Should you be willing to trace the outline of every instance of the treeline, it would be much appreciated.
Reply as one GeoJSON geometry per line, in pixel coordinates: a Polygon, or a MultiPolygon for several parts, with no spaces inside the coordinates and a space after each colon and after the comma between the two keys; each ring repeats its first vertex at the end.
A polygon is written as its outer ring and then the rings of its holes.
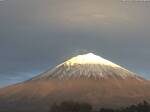
{"type": "Polygon", "coordinates": [[[132,105],[128,107],[125,108],[115,109],[102,108],[98,110],[94,110],[92,106],[90,104],[86,103],[82,103],[76,102],[69,101],[65,102],[60,103],[62,104],[56,105],[58,104],[53,104],[50,109],[50,112],[150,112],[150,104],[148,102],[144,101],[143,102],[136,105],[132,105]]]}

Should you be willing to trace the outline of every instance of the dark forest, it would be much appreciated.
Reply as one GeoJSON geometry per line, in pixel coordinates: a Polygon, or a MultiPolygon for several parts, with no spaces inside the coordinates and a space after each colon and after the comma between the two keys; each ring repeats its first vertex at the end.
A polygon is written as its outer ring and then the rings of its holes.
{"type": "Polygon", "coordinates": [[[59,104],[60,105],[56,104],[53,104],[50,109],[50,112],[150,112],[150,104],[148,102],[144,101],[141,103],[134,105],[128,106],[130,107],[116,109],[106,108],[99,108],[98,110],[94,110],[92,106],[90,104],[86,103],[82,103],[70,101],[66,101],[59,104]]]}

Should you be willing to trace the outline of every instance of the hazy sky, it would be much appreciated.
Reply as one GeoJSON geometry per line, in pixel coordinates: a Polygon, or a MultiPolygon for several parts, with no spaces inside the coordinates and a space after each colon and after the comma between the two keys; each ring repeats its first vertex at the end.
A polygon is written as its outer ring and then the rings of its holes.
{"type": "Polygon", "coordinates": [[[28,79],[62,62],[72,56],[76,55],[81,51],[86,51],[93,52],[107,59],[125,67],[130,70],[135,72],[146,78],[150,79],[150,10],[150,2],[137,2],[133,0],[128,0],[124,2],[120,0],[0,0],[0,86],[14,83],[28,79]]]}

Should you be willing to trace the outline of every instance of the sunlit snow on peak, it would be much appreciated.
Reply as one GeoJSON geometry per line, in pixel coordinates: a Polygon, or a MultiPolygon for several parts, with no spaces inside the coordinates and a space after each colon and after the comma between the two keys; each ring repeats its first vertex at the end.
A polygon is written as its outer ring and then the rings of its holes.
{"type": "Polygon", "coordinates": [[[66,61],[66,64],[70,65],[79,64],[96,64],[107,65],[116,67],[120,67],[120,66],[109,61],[103,58],[92,53],[86,53],[88,54],[79,55],[70,59],[71,60],[66,61]]]}

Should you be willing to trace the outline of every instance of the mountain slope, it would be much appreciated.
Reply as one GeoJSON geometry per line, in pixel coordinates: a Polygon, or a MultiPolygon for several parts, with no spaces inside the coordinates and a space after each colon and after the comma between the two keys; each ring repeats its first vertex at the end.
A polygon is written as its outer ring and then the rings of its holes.
{"type": "Polygon", "coordinates": [[[98,81],[92,80],[65,80],[61,81],[55,80],[39,81],[24,83],[19,84],[5,88],[0,91],[0,111],[6,112],[4,110],[11,112],[12,112],[13,109],[15,112],[22,112],[26,109],[26,112],[31,112],[35,111],[40,112],[47,112],[49,109],[51,104],[55,103],[59,103],[63,101],[69,101],[86,102],[92,105],[96,108],[104,107],[108,107],[115,108],[129,106],[129,105],[138,103],[144,101],[142,100],[150,101],[150,83],[147,81],[138,81],[134,79],[122,80],[111,79],[107,80],[98,81]]]}

